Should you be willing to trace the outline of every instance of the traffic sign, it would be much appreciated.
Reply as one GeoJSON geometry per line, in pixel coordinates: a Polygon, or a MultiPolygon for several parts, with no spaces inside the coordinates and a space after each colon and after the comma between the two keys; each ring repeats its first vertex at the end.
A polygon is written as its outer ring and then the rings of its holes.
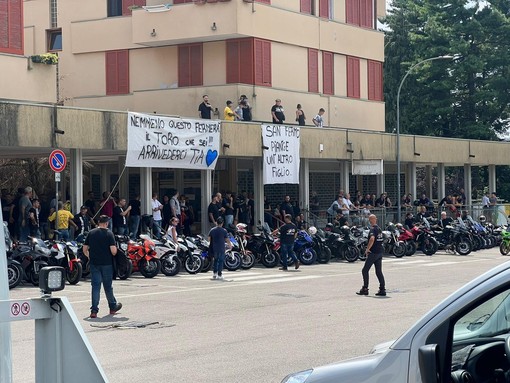
{"type": "Polygon", "coordinates": [[[54,149],[51,153],[49,157],[49,165],[50,167],[53,171],[58,173],[63,171],[66,167],[67,160],[65,154],[62,150],[58,149],[54,149]]]}

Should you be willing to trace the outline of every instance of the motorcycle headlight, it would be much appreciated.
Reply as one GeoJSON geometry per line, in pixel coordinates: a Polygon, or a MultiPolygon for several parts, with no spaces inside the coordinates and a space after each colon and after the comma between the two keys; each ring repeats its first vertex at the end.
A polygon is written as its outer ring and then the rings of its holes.
{"type": "Polygon", "coordinates": [[[311,369],[309,370],[303,371],[288,375],[288,376],[283,379],[281,383],[302,383],[306,382],[307,378],[312,374],[313,370],[311,369]]]}
{"type": "Polygon", "coordinates": [[[121,250],[126,251],[128,248],[128,244],[126,243],[121,243],[120,246],[121,250]]]}

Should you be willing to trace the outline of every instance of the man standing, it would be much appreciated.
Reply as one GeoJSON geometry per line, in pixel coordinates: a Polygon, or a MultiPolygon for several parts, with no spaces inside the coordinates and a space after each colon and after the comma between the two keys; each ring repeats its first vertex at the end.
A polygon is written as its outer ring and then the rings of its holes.
{"type": "Polygon", "coordinates": [[[217,221],[220,215],[219,204],[221,200],[221,194],[218,193],[213,195],[210,203],[208,207],[208,211],[209,223],[211,228],[215,228],[217,225],[217,221]]]}
{"type": "Polygon", "coordinates": [[[85,237],[91,229],[91,223],[94,224],[93,219],[89,216],[88,211],[88,207],[84,205],[80,207],[80,213],[77,215],[75,215],[73,220],[77,227],[75,233],[75,237],[77,242],[83,242],[85,237]]]}
{"type": "Polygon", "coordinates": [[[84,255],[89,258],[91,276],[92,296],[92,302],[90,318],[97,318],[97,314],[99,310],[100,292],[102,283],[110,310],[110,315],[114,315],[122,308],[122,304],[118,303],[113,293],[112,281],[113,277],[113,258],[117,253],[117,249],[113,233],[108,229],[109,217],[101,214],[98,221],[98,227],[92,230],[87,237],[83,249],[84,255]]]}
{"type": "Polygon", "coordinates": [[[92,217],[94,217],[96,213],[96,203],[93,191],[89,191],[88,194],[88,198],[84,203],[83,205],[87,207],[89,216],[92,217]]]}
{"type": "Polygon", "coordinates": [[[181,208],[179,200],[179,191],[175,189],[169,203],[172,217],[176,217],[179,221],[178,225],[177,226],[177,232],[182,235],[181,214],[181,208]]]}
{"type": "Polygon", "coordinates": [[[280,214],[284,220],[286,215],[290,215],[291,216],[291,220],[293,219],[295,215],[294,208],[291,203],[291,199],[289,195],[286,195],[283,202],[280,206],[280,214]]]}
{"type": "Polygon", "coordinates": [[[208,95],[204,95],[203,98],[203,102],[199,105],[198,109],[199,113],[199,117],[203,119],[211,119],[212,107],[212,106],[209,102],[209,100],[208,95]]]}
{"type": "Polygon", "coordinates": [[[69,241],[70,237],[69,228],[70,225],[74,227],[76,231],[79,227],[73,222],[74,216],[72,213],[67,210],[63,209],[63,205],[62,201],[58,201],[58,220],[57,219],[57,212],[55,211],[48,217],[48,221],[52,222],[56,220],[58,221],[57,231],[58,239],[61,239],[65,241],[69,241]]]}
{"type": "Polygon", "coordinates": [[[152,194],[152,201],[151,201],[153,220],[153,227],[152,225],[153,235],[158,239],[162,238],[161,237],[161,231],[162,217],[161,210],[163,209],[163,205],[159,202],[158,198],[158,194],[154,191],[152,194]]]}
{"type": "Polygon", "coordinates": [[[39,219],[40,211],[40,203],[38,199],[34,199],[32,202],[32,206],[28,211],[28,222],[29,232],[31,237],[40,238],[41,238],[40,225],[40,217],[39,219]]]}
{"type": "Polygon", "coordinates": [[[223,227],[223,218],[219,217],[216,220],[216,227],[212,229],[209,233],[210,250],[212,251],[214,259],[213,264],[213,280],[223,280],[222,272],[225,256],[226,245],[231,249],[231,243],[227,231],[223,227]]]}
{"type": "Polygon", "coordinates": [[[279,269],[287,272],[288,268],[288,256],[289,254],[295,263],[295,269],[299,269],[300,263],[295,254],[293,249],[295,240],[297,236],[298,231],[296,226],[292,222],[292,217],[290,214],[286,214],[284,217],[285,224],[275,231],[274,233],[279,233],[280,237],[280,242],[282,267],[279,269]]]}
{"type": "Polygon", "coordinates": [[[113,216],[113,230],[115,234],[120,235],[128,235],[128,224],[127,226],[129,211],[130,213],[131,208],[129,207],[125,210],[126,203],[126,199],[122,198],[114,209],[113,216]]]}
{"type": "Polygon", "coordinates": [[[322,128],[324,125],[323,114],[324,116],[325,110],[322,108],[320,108],[318,113],[312,120],[315,126],[318,127],[322,128]]]}
{"type": "Polygon", "coordinates": [[[141,209],[140,194],[137,194],[135,199],[129,201],[129,206],[131,209],[129,217],[129,234],[131,239],[133,240],[137,239],[140,222],[141,214],[141,209]]]}
{"type": "Polygon", "coordinates": [[[33,193],[31,187],[26,187],[24,191],[24,195],[20,198],[19,203],[19,218],[20,236],[19,241],[26,241],[30,233],[30,230],[28,222],[28,212],[32,207],[32,203],[31,201],[33,193]]]}
{"type": "Polygon", "coordinates": [[[364,266],[362,270],[363,286],[356,294],[361,295],[369,295],[369,271],[373,264],[375,265],[376,275],[379,282],[379,291],[374,295],[379,296],[386,296],[385,282],[383,273],[382,272],[383,240],[382,230],[377,224],[377,218],[374,214],[370,214],[369,219],[371,227],[369,234],[369,240],[365,254],[366,254],[366,258],[364,266]]]}
{"type": "Polygon", "coordinates": [[[272,106],[271,111],[272,116],[272,120],[274,124],[283,124],[285,120],[284,109],[282,105],[281,106],[281,102],[280,98],[275,100],[275,105],[272,106]]]}

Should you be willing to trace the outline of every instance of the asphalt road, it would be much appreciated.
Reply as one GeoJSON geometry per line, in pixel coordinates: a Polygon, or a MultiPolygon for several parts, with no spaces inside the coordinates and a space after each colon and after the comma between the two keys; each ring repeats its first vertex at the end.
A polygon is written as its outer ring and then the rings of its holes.
{"type": "MultiPolygon", "coordinates": [[[[361,298],[354,293],[361,287],[361,262],[350,263],[334,261],[326,265],[302,266],[299,270],[286,272],[258,267],[247,271],[225,272],[228,282],[211,281],[211,272],[193,275],[182,272],[175,277],[158,276],[147,280],[137,273],[128,280],[114,282],[115,294],[124,307],[115,317],[107,315],[107,304],[103,293],[98,319],[88,320],[90,301],[90,282],[84,281],[75,286],[69,286],[60,294],[68,297],[111,383],[130,383],[139,382],[276,383],[289,373],[365,354],[376,344],[396,338],[436,304],[472,278],[509,259],[500,255],[497,248],[462,256],[439,253],[431,257],[420,255],[398,259],[392,257],[384,258],[383,269],[387,281],[388,297],[374,297],[378,286],[373,269],[371,273],[370,296],[361,298]],[[127,324],[131,322],[159,322],[144,328],[100,328],[112,324],[127,324]]],[[[14,382],[35,382],[33,367],[33,323],[19,322],[12,325],[14,382]]],[[[38,290],[27,285],[11,290],[11,299],[38,297],[38,290]]]]}

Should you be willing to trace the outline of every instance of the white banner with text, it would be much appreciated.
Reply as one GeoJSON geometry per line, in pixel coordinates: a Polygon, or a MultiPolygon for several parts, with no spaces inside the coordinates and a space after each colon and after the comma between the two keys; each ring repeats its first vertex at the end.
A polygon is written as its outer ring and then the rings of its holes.
{"type": "Polygon", "coordinates": [[[128,116],[127,129],[128,137],[127,144],[126,167],[133,167],[178,168],[185,169],[214,169],[219,155],[221,122],[216,120],[187,119],[135,113],[129,112],[128,116]]]}
{"type": "Polygon", "coordinates": [[[293,184],[299,184],[300,146],[300,130],[298,126],[274,125],[262,125],[263,161],[263,184],[282,184],[286,183],[293,184]]]}

